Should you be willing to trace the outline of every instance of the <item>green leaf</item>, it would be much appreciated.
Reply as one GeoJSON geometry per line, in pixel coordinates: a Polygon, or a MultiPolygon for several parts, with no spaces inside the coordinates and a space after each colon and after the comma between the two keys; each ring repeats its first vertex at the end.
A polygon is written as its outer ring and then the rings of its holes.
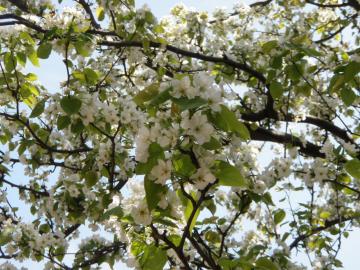
{"type": "Polygon", "coordinates": [[[196,97],[192,99],[189,99],[185,97],[184,97],[176,99],[177,98],[174,98],[172,99],[174,103],[178,105],[181,111],[198,108],[203,105],[207,103],[207,101],[199,97],[196,97]]]}
{"type": "Polygon", "coordinates": [[[43,43],[38,47],[37,52],[37,56],[42,59],[47,59],[51,53],[52,49],[52,45],[49,43],[43,43]]]}
{"type": "Polygon", "coordinates": [[[328,211],[322,211],[319,216],[321,217],[319,218],[325,219],[329,219],[327,218],[331,217],[331,213],[328,211]]]}
{"type": "Polygon", "coordinates": [[[61,247],[56,248],[54,253],[56,258],[60,261],[62,261],[63,260],[66,253],[66,251],[64,247],[63,246],[59,246],[61,247]]]}
{"type": "Polygon", "coordinates": [[[29,59],[34,66],[39,67],[39,60],[37,54],[37,52],[31,47],[30,51],[27,54],[28,59],[29,59]]]}
{"type": "Polygon", "coordinates": [[[32,96],[35,97],[39,95],[40,94],[37,88],[33,85],[29,83],[26,82],[22,84],[20,88],[20,93],[23,99],[24,99],[28,98],[32,96]]]}
{"type": "Polygon", "coordinates": [[[26,80],[29,81],[36,81],[38,78],[36,74],[32,73],[28,73],[25,77],[26,80]]]}
{"type": "MultiPolygon", "coordinates": [[[[190,218],[194,208],[192,203],[188,198],[187,201],[186,207],[184,213],[186,221],[188,222],[190,218]]],[[[191,223],[189,227],[189,233],[192,234],[192,231],[195,225],[196,225],[196,221],[200,213],[200,209],[198,208],[193,216],[191,223]]],[[[196,201],[196,194],[195,192],[191,192],[190,196],[196,201]]]]}
{"type": "Polygon", "coordinates": [[[6,52],[4,56],[4,62],[5,68],[7,72],[11,72],[15,69],[17,65],[17,61],[16,56],[15,58],[11,52],[6,52]]]}
{"type": "Polygon", "coordinates": [[[145,177],[144,182],[144,187],[146,196],[146,200],[148,207],[149,211],[150,211],[156,208],[162,197],[166,191],[166,186],[161,185],[156,183],[152,180],[151,180],[147,177],[145,177]]]}
{"type": "Polygon", "coordinates": [[[355,100],[357,96],[356,95],[350,88],[346,87],[345,87],[341,90],[340,95],[342,100],[346,106],[350,106],[355,100]]]}
{"type": "Polygon", "coordinates": [[[51,229],[49,225],[47,224],[43,224],[39,226],[39,232],[42,233],[46,233],[50,232],[50,228],[51,229]]]}
{"type": "Polygon", "coordinates": [[[277,224],[281,223],[284,219],[286,215],[285,211],[281,209],[278,209],[278,210],[274,212],[274,220],[275,224],[277,224]]]}
{"type": "Polygon", "coordinates": [[[256,265],[259,269],[264,270],[280,270],[280,268],[273,262],[269,259],[265,257],[261,257],[256,261],[256,265]]]}
{"type": "Polygon", "coordinates": [[[219,233],[211,230],[210,230],[206,232],[204,236],[205,240],[206,240],[211,243],[220,243],[221,241],[221,237],[219,233]]]}
{"type": "Polygon", "coordinates": [[[119,218],[122,218],[124,215],[124,213],[121,207],[119,206],[112,208],[107,211],[101,216],[100,221],[104,221],[109,219],[111,216],[115,216],[119,218]]]}
{"type": "Polygon", "coordinates": [[[65,115],[66,116],[59,116],[59,118],[57,120],[57,126],[59,130],[61,130],[67,127],[71,124],[71,118],[69,116],[65,115]]]}
{"type": "Polygon", "coordinates": [[[345,82],[347,82],[353,80],[355,77],[360,71],[360,63],[353,61],[354,62],[350,62],[346,67],[344,72],[344,76],[345,82]]]}
{"type": "Polygon", "coordinates": [[[34,45],[35,45],[35,42],[28,32],[24,32],[24,31],[20,33],[19,37],[23,40],[28,42],[29,44],[34,45]]]}
{"type": "Polygon", "coordinates": [[[273,81],[272,83],[271,81],[270,88],[270,93],[273,98],[276,99],[281,97],[284,91],[284,90],[281,83],[277,82],[278,81],[273,81]]]}
{"type": "Polygon", "coordinates": [[[140,260],[141,269],[144,270],[163,270],[164,267],[167,261],[167,255],[165,250],[152,244],[153,245],[149,245],[145,246],[144,252],[140,260]]]}
{"type": "Polygon", "coordinates": [[[218,261],[218,263],[222,268],[224,270],[229,270],[236,269],[236,266],[240,265],[239,264],[239,262],[237,260],[224,258],[220,258],[218,261]]]}
{"type": "Polygon", "coordinates": [[[192,161],[189,155],[183,154],[174,157],[173,161],[173,165],[176,173],[180,174],[181,176],[185,176],[190,177],[196,170],[196,168],[192,162],[192,161]]]}
{"type": "Polygon", "coordinates": [[[217,164],[215,176],[219,179],[219,183],[220,185],[229,186],[237,186],[242,187],[247,186],[246,180],[243,177],[239,170],[235,167],[226,162],[222,161],[219,161],[218,166],[217,164]]]}
{"type": "Polygon", "coordinates": [[[80,41],[76,41],[74,45],[77,53],[84,57],[88,57],[90,54],[90,50],[88,49],[87,42],[79,40],[80,41]]]}
{"type": "Polygon", "coordinates": [[[133,101],[139,106],[143,106],[145,102],[147,102],[154,98],[158,93],[159,91],[159,83],[154,83],[150,85],[143,90],[138,93],[138,94],[134,96],[133,101]]]}
{"type": "Polygon", "coordinates": [[[67,97],[63,97],[60,101],[60,105],[61,107],[64,111],[65,112],[70,115],[78,113],[81,107],[82,102],[81,101],[81,100],[74,96],[65,96],[67,97]]]}
{"type": "Polygon", "coordinates": [[[12,235],[13,229],[8,227],[5,228],[5,229],[0,232],[0,246],[4,246],[5,245],[12,240],[12,235]]]}
{"type": "Polygon", "coordinates": [[[26,60],[27,62],[26,54],[22,53],[23,52],[19,52],[16,54],[16,58],[19,64],[24,67],[26,66],[26,60]]]}
{"type": "Polygon", "coordinates": [[[329,88],[330,93],[334,93],[338,91],[344,84],[345,83],[345,79],[344,75],[340,74],[336,74],[331,78],[329,88]]]}
{"type": "Polygon", "coordinates": [[[32,118],[40,116],[44,111],[45,105],[45,101],[41,101],[37,103],[32,111],[30,115],[30,118],[32,118]]]}
{"type": "Polygon", "coordinates": [[[360,160],[356,159],[352,159],[352,160],[346,162],[344,166],[345,170],[353,177],[357,179],[360,179],[360,160]]]}
{"type": "Polygon", "coordinates": [[[79,118],[77,119],[76,120],[76,121],[71,124],[71,132],[77,134],[81,133],[84,129],[85,127],[81,119],[79,118]]]}
{"type": "Polygon", "coordinates": [[[244,140],[246,140],[250,139],[250,134],[247,128],[243,123],[238,120],[234,112],[230,111],[226,106],[222,105],[221,104],[221,109],[220,113],[217,113],[211,117],[210,118],[215,125],[220,129],[227,132],[230,131],[235,132],[238,136],[244,140]]]}
{"type": "Polygon", "coordinates": [[[222,147],[221,143],[217,140],[215,138],[211,137],[210,141],[203,144],[202,147],[203,147],[208,150],[216,150],[221,148],[222,147]]]}
{"type": "Polygon", "coordinates": [[[163,103],[170,99],[171,97],[170,93],[171,87],[161,92],[152,99],[149,105],[152,106],[158,106],[163,103]]]}
{"type": "Polygon", "coordinates": [[[99,178],[97,172],[93,171],[87,171],[85,174],[85,181],[88,188],[89,186],[89,188],[93,186],[98,182],[99,178]]]}
{"type": "Polygon", "coordinates": [[[85,76],[85,79],[88,84],[92,85],[96,84],[97,80],[98,82],[99,77],[97,73],[92,69],[88,68],[85,68],[83,72],[85,76]]]}
{"type": "Polygon", "coordinates": [[[265,43],[262,45],[262,49],[266,54],[270,53],[271,50],[276,48],[277,46],[278,48],[278,41],[274,40],[270,40],[272,41],[269,41],[265,43]]]}

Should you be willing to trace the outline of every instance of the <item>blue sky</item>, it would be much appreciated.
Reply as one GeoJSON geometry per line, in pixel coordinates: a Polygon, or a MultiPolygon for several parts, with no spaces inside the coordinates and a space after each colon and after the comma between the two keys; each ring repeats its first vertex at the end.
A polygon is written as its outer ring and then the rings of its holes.
{"type": "MultiPolygon", "coordinates": [[[[65,72],[64,65],[61,58],[53,53],[50,59],[41,62],[40,68],[30,66],[26,69],[37,74],[38,74],[41,82],[49,91],[54,92],[59,90],[59,82],[64,80],[65,72]]],[[[357,262],[357,258],[360,248],[360,231],[358,230],[350,234],[350,238],[342,240],[342,249],[339,255],[339,259],[343,261],[345,270],[355,270],[359,269],[359,265],[357,262]]],[[[217,7],[222,6],[231,8],[237,1],[233,0],[206,0],[208,1],[200,0],[187,0],[181,2],[189,7],[193,7],[198,10],[212,11],[217,7]]],[[[167,15],[172,6],[180,2],[175,0],[137,0],[135,4],[139,7],[146,3],[152,10],[157,17],[161,17],[167,15]]],[[[19,168],[14,174],[15,180],[21,179],[23,176],[19,168]]],[[[26,263],[25,266],[29,267],[29,269],[36,269],[35,265],[38,264],[30,263],[31,264],[26,263]]],[[[307,263],[305,256],[299,256],[298,260],[304,263],[307,263]]],[[[245,0],[244,3],[251,3],[255,1],[245,0]]],[[[63,3],[72,3],[72,1],[67,0],[63,3]]],[[[122,267],[118,269],[127,269],[122,267]]],[[[18,181],[23,183],[26,181],[18,181]]]]}

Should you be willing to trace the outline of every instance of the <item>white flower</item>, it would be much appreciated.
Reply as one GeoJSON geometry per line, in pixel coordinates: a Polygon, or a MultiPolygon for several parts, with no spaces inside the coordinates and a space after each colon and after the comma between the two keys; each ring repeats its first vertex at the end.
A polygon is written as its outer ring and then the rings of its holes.
{"type": "Polygon", "coordinates": [[[324,166],[318,166],[314,168],[314,170],[316,181],[322,182],[324,180],[328,178],[328,168],[327,168],[324,166]]]}
{"type": "Polygon", "coordinates": [[[187,114],[185,114],[185,118],[181,121],[181,127],[186,131],[188,135],[193,135],[199,144],[203,144],[209,141],[210,141],[212,133],[214,132],[214,129],[212,125],[208,123],[206,115],[201,114],[201,113],[202,112],[198,111],[189,119],[187,116],[187,114]]]}
{"type": "Polygon", "coordinates": [[[145,225],[150,225],[150,224],[152,220],[151,216],[149,212],[147,204],[145,202],[141,201],[139,205],[135,205],[131,210],[131,215],[133,218],[135,222],[135,223],[145,225]]]}
{"type": "Polygon", "coordinates": [[[184,77],[180,80],[176,80],[176,79],[171,82],[173,89],[170,94],[176,98],[179,98],[185,96],[186,96],[190,99],[194,98],[196,94],[195,88],[192,86],[190,80],[188,76],[184,77]]]}
{"type": "Polygon", "coordinates": [[[136,161],[145,162],[147,161],[149,155],[148,153],[148,149],[150,142],[150,133],[149,129],[145,127],[141,127],[138,132],[138,135],[136,139],[136,161]]]}
{"type": "Polygon", "coordinates": [[[253,189],[255,193],[259,194],[263,194],[266,189],[266,186],[264,182],[260,180],[259,180],[254,184],[254,188],[253,189]]]}
{"type": "Polygon", "coordinates": [[[0,265],[0,269],[5,270],[17,270],[17,268],[12,264],[8,262],[6,262],[0,265]]]}
{"type": "Polygon", "coordinates": [[[216,177],[211,173],[209,169],[205,167],[202,167],[196,170],[198,171],[193,175],[189,178],[192,179],[194,181],[194,185],[199,189],[201,190],[205,188],[209,183],[213,183],[216,181],[216,177]]]}
{"type": "Polygon", "coordinates": [[[67,190],[68,191],[70,196],[75,198],[79,196],[80,194],[80,193],[76,186],[74,185],[70,185],[67,190]]]}
{"type": "Polygon", "coordinates": [[[153,168],[150,173],[150,176],[155,182],[156,183],[163,185],[165,185],[166,180],[167,180],[170,178],[171,174],[171,170],[172,164],[171,166],[171,161],[167,160],[169,161],[158,160],[158,164],[155,166],[153,168]]]}

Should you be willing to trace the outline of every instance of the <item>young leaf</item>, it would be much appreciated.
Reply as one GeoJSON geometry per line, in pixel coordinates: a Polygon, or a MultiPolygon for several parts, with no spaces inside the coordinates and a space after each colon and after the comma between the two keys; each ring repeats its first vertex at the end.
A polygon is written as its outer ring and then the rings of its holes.
{"type": "Polygon", "coordinates": [[[105,15],[104,8],[100,6],[96,9],[96,15],[99,21],[103,21],[105,17],[105,15]]]}

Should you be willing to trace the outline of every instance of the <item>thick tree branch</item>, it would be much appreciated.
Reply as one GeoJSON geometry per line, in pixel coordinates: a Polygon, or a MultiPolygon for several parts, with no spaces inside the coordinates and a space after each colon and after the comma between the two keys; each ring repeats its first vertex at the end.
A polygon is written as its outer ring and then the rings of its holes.
{"type": "Polygon", "coordinates": [[[299,151],[308,156],[315,157],[325,158],[325,154],[320,152],[321,147],[307,141],[304,146],[303,142],[298,137],[287,134],[277,134],[270,130],[264,129],[266,128],[259,127],[255,130],[250,129],[252,128],[248,124],[248,128],[250,132],[250,136],[252,140],[264,141],[285,144],[290,144],[299,147],[299,151]]]}

